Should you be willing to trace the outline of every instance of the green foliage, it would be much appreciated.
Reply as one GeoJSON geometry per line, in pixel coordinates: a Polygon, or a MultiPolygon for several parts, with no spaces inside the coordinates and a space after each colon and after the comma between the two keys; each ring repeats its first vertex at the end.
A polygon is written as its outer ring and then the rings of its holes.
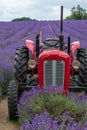
{"type": "Polygon", "coordinates": [[[70,20],[83,20],[87,19],[87,14],[86,9],[83,9],[82,6],[81,8],[79,4],[77,7],[73,7],[71,10],[71,15],[65,18],[65,19],[70,20]]]}
{"type": "Polygon", "coordinates": [[[32,96],[30,100],[31,100],[29,104],[30,108],[29,112],[28,110],[28,115],[27,114],[25,109],[25,112],[24,111],[23,109],[23,116],[21,116],[20,121],[22,124],[26,118],[24,120],[24,112],[25,114],[25,118],[26,116],[31,122],[32,120],[32,119],[35,115],[36,114],[40,114],[44,112],[47,112],[49,116],[51,116],[53,119],[58,116],[60,119],[59,118],[59,123],[61,123],[63,119],[63,115],[65,112],[69,112],[70,116],[74,118],[74,119],[76,122],[80,122],[81,124],[84,123],[79,121],[83,121],[87,118],[85,118],[86,111],[84,107],[84,106],[81,105],[76,103],[74,100],[69,100],[68,97],[67,99],[65,95],[54,93],[56,94],[45,93],[41,93],[41,95],[33,96],[32,96]],[[74,115],[76,117],[73,117],[74,115]],[[29,117],[27,117],[28,116],[29,114],[29,117]]]}
{"type": "Polygon", "coordinates": [[[16,18],[11,21],[24,21],[33,20],[35,20],[30,18],[30,17],[23,17],[19,18],[16,18]]]}
{"type": "Polygon", "coordinates": [[[18,127],[20,127],[20,125],[19,120],[10,120],[9,117],[7,117],[7,121],[12,124],[18,127]]]}

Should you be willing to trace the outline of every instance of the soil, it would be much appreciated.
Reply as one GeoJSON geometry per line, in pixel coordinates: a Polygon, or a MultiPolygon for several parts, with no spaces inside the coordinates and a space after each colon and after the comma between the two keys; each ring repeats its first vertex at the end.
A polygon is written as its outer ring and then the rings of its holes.
{"type": "Polygon", "coordinates": [[[9,122],[8,113],[8,109],[7,105],[8,107],[7,102],[7,97],[5,97],[0,103],[0,130],[20,130],[19,126],[18,126],[14,123],[10,121],[9,122]]]}

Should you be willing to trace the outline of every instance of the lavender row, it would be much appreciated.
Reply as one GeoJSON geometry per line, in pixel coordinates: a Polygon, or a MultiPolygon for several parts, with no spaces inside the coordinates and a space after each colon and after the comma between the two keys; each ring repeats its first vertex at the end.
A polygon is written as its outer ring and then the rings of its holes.
{"type": "MultiPolygon", "coordinates": [[[[14,22],[0,23],[0,34],[1,32],[0,39],[0,47],[1,49],[6,47],[7,46],[11,44],[14,44],[18,42],[23,39],[30,39],[34,41],[35,41],[35,35],[41,31],[42,31],[43,40],[44,40],[49,37],[58,37],[60,33],[60,25],[59,21],[31,21],[27,22],[14,22]]],[[[87,25],[87,21],[86,20],[82,21],[81,20],[79,21],[71,21],[65,20],[64,23],[64,30],[63,32],[66,38],[69,35],[71,35],[71,42],[75,41],[76,40],[82,41],[81,42],[81,46],[83,47],[87,46],[86,45],[87,36],[86,38],[87,33],[86,29],[87,25]]]]}
{"type": "Polygon", "coordinates": [[[33,28],[36,23],[35,21],[31,22],[23,22],[22,25],[19,21],[20,25],[18,24],[16,27],[14,22],[14,26],[10,26],[12,27],[8,30],[4,30],[2,33],[3,35],[1,39],[0,40],[0,48],[2,49],[8,46],[9,45],[14,44],[18,42],[20,42],[18,41],[24,39],[33,28]],[[3,37],[4,35],[4,39],[3,37]],[[7,35],[9,36],[6,36],[7,35]]]}

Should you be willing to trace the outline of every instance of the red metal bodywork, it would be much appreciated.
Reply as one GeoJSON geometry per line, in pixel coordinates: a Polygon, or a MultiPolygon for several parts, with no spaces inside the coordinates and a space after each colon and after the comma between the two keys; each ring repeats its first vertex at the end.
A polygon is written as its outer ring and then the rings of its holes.
{"type": "Polygon", "coordinates": [[[80,47],[80,42],[78,41],[74,42],[71,44],[71,64],[73,62],[75,55],[76,50],[80,47]]]}
{"type": "Polygon", "coordinates": [[[35,49],[34,42],[30,40],[26,40],[26,45],[28,49],[32,52],[32,59],[35,59],[35,49]]]}
{"type": "MultiPolygon", "coordinates": [[[[80,48],[80,42],[79,41],[74,42],[71,44],[71,66],[73,61],[75,60],[75,53],[78,48],[80,48]]],[[[72,74],[74,76],[74,69],[72,68],[72,74]]],[[[72,66],[71,67],[72,67],[72,66]]]]}
{"type": "Polygon", "coordinates": [[[41,88],[45,87],[44,86],[44,67],[43,69],[44,65],[43,67],[44,61],[45,60],[61,60],[65,61],[65,70],[64,85],[64,90],[67,96],[68,88],[69,90],[70,76],[70,58],[68,54],[63,51],[62,51],[55,49],[53,50],[46,50],[42,53],[39,55],[38,64],[38,80],[40,81],[38,81],[41,88]]]}
{"type": "MultiPolygon", "coordinates": [[[[26,44],[27,48],[31,51],[32,55],[32,59],[35,59],[35,49],[34,42],[30,40],[26,40],[26,44]]],[[[32,69],[32,77],[34,74],[34,69],[32,69]]]]}

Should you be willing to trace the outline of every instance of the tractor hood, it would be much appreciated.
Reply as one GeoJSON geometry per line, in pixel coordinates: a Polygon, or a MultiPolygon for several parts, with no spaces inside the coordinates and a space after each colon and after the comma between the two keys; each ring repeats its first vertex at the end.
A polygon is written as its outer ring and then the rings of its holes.
{"type": "Polygon", "coordinates": [[[57,49],[46,49],[48,50],[44,50],[39,56],[39,58],[43,58],[41,59],[45,58],[50,60],[54,59],[57,60],[55,59],[63,60],[70,57],[69,56],[69,55],[63,51],[61,51],[57,49]]]}

